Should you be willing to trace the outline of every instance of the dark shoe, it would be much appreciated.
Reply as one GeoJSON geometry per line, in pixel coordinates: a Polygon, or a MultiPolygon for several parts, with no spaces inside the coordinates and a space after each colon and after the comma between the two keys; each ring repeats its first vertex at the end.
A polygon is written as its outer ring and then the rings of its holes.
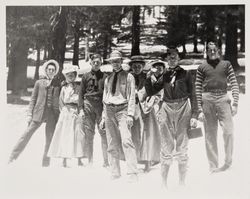
{"type": "Polygon", "coordinates": [[[222,167],[218,168],[214,171],[215,173],[220,172],[226,171],[227,170],[232,166],[230,165],[224,164],[222,167]]]}
{"type": "Polygon", "coordinates": [[[120,175],[112,175],[110,179],[112,180],[116,180],[120,178],[122,176],[120,175]]]}
{"type": "Polygon", "coordinates": [[[103,167],[105,168],[109,167],[109,163],[103,163],[103,167]]]}
{"type": "Polygon", "coordinates": [[[148,162],[145,164],[144,171],[146,173],[148,173],[150,170],[150,162],[148,162]]]}
{"type": "Polygon", "coordinates": [[[84,165],[81,160],[82,159],[78,159],[78,166],[84,166],[84,165]]]}
{"type": "Polygon", "coordinates": [[[130,183],[134,183],[138,181],[138,177],[137,174],[129,174],[128,179],[129,184],[130,183]]]}

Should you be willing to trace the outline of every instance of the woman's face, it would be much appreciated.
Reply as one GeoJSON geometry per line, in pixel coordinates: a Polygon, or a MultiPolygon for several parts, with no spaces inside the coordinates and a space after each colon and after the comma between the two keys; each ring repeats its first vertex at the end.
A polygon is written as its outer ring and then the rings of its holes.
{"type": "Polygon", "coordinates": [[[164,71],[164,68],[162,64],[156,64],[152,67],[156,69],[156,72],[154,73],[156,77],[160,76],[164,71]]]}
{"type": "Polygon", "coordinates": [[[48,79],[53,79],[54,75],[55,77],[56,71],[56,67],[53,65],[49,64],[46,68],[46,72],[48,77],[50,78],[48,79]]]}
{"type": "Polygon", "coordinates": [[[76,79],[76,75],[75,72],[68,72],[70,73],[66,73],[65,76],[67,82],[70,83],[74,82],[74,80],[76,79]]]}
{"type": "Polygon", "coordinates": [[[132,64],[131,68],[133,72],[133,73],[137,74],[137,75],[141,73],[143,68],[143,63],[139,62],[136,62],[132,64]]]}

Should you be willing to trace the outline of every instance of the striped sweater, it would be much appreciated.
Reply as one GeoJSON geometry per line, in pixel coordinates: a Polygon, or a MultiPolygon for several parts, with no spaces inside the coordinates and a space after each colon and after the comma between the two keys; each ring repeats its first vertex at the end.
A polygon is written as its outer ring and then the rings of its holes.
{"type": "Polygon", "coordinates": [[[206,61],[198,67],[196,75],[195,87],[196,93],[197,102],[199,111],[202,111],[202,92],[208,92],[227,91],[227,81],[229,80],[231,87],[233,99],[233,105],[236,106],[238,105],[239,95],[239,89],[238,85],[233,68],[230,62],[228,61],[222,60],[214,67],[207,63],[207,61],[206,61]]]}

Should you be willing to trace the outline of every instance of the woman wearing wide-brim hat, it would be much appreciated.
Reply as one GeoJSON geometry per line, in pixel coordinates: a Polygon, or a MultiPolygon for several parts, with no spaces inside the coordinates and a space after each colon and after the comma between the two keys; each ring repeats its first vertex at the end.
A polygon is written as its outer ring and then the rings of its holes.
{"type": "Polygon", "coordinates": [[[43,76],[38,80],[35,83],[28,109],[28,126],[23,134],[18,141],[12,152],[9,161],[10,164],[14,160],[16,160],[25,148],[32,136],[36,131],[42,124],[43,122],[46,123],[45,134],[46,137],[45,146],[42,163],[42,166],[49,166],[51,160],[47,156],[47,152],[52,138],[58,117],[59,113],[58,103],[60,88],[60,86],[53,83],[54,78],[59,71],[59,65],[57,61],[53,60],[49,60],[43,64],[42,69],[43,76]]]}
{"type": "Polygon", "coordinates": [[[146,97],[141,97],[141,95],[146,96],[144,85],[145,86],[146,75],[143,71],[144,67],[145,67],[146,63],[143,56],[132,56],[129,64],[131,68],[132,73],[135,79],[137,92],[136,93],[136,108],[137,106],[136,113],[134,119],[134,124],[131,129],[132,131],[132,137],[136,147],[139,146],[137,152],[138,162],[146,165],[145,166],[144,171],[149,172],[151,165],[159,161],[160,147],[160,136],[157,122],[154,109],[154,104],[155,100],[150,100],[150,103],[153,102],[151,105],[151,109],[146,111],[144,110],[145,104],[148,104],[146,97]],[[142,131],[142,136],[141,134],[142,131]]]}
{"type": "Polygon", "coordinates": [[[66,80],[66,84],[62,87],[59,100],[60,115],[58,120],[52,141],[48,152],[48,156],[54,158],[64,158],[63,165],[65,167],[67,167],[66,159],[75,158],[80,158],[84,156],[85,136],[81,126],[82,122],[82,118],[78,116],[78,99],[80,87],[75,81],[77,76],[78,66],[69,64],[64,66],[62,72],[66,80]]]}

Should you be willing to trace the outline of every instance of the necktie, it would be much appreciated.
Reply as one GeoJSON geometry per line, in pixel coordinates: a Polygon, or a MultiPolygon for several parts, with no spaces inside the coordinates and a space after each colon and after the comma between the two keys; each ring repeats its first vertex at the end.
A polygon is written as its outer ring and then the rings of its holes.
{"type": "Polygon", "coordinates": [[[114,95],[116,90],[117,78],[117,76],[119,72],[115,72],[114,78],[112,84],[112,90],[111,91],[112,95],[114,95]]]}

